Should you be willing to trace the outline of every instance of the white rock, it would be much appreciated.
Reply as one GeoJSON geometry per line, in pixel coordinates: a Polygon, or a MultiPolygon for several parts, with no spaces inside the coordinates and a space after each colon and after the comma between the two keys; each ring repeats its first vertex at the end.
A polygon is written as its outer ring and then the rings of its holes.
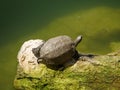
{"type": "Polygon", "coordinates": [[[25,42],[24,42],[19,51],[18,54],[17,58],[20,66],[24,69],[25,72],[30,72],[30,71],[35,69],[37,67],[38,63],[37,64],[37,59],[34,55],[32,51],[32,47],[33,48],[39,47],[38,46],[43,44],[44,42],[45,41],[38,39],[34,39],[36,40],[29,40],[25,42]]]}

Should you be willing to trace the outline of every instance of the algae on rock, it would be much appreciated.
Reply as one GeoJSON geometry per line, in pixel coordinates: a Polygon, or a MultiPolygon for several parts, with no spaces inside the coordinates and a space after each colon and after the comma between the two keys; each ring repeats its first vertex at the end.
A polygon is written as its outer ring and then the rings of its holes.
{"type": "Polygon", "coordinates": [[[83,56],[73,65],[66,68],[62,71],[58,70],[53,70],[49,68],[48,68],[43,64],[41,64],[37,65],[36,69],[34,69],[29,72],[25,72],[23,68],[22,67],[18,65],[18,67],[17,74],[14,81],[14,85],[16,89],[25,90],[120,90],[120,53],[118,52],[116,52],[116,54],[101,55],[90,57],[83,56]]]}

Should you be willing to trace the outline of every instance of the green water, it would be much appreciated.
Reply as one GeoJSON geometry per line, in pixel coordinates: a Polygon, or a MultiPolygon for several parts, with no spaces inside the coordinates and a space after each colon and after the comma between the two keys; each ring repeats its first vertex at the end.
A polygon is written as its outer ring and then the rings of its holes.
{"type": "Polygon", "coordinates": [[[13,85],[13,83],[14,77],[16,73],[17,61],[16,57],[20,47],[24,41],[31,39],[40,38],[46,40],[49,38],[59,35],[67,34],[68,35],[75,39],[77,35],[83,35],[83,40],[77,48],[80,52],[87,53],[104,54],[115,51],[119,49],[120,49],[120,1],[118,0],[83,0],[76,1],[70,0],[66,1],[60,0],[59,1],[55,0],[52,1],[48,0],[43,1],[37,0],[14,0],[10,1],[3,0],[5,1],[0,1],[2,2],[0,6],[1,11],[0,18],[0,72],[0,90],[14,90],[13,85]]]}

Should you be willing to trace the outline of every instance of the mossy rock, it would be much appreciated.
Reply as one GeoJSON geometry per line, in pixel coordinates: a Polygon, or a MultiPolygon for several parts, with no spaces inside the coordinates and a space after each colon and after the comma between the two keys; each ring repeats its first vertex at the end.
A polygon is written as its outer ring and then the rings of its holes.
{"type": "Polygon", "coordinates": [[[43,64],[39,64],[37,68],[37,69],[34,70],[29,72],[24,72],[24,71],[19,65],[16,77],[15,76],[14,84],[15,88],[19,90],[120,90],[120,53],[118,52],[115,53],[117,54],[112,53],[107,55],[100,55],[92,57],[86,57],[84,56],[79,59],[74,65],[68,67],[61,71],[59,70],[55,70],[48,68],[43,64]]]}

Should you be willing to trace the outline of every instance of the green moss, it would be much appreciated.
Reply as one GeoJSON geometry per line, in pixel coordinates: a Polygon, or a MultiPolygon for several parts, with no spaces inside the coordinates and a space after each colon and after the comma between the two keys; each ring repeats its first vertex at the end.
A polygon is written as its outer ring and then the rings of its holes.
{"type": "Polygon", "coordinates": [[[30,90],[108,90],[112,88],[112,90],[118,90],[119,87],[120,89],[119,83],[120,85],[120,66],[119,59],[120,61],[120,56],[111,56],[106,55],[102,56],[96,56],[91,60],[99,62],[101,64],[95,65],[87,61],[83,61],[79,60],[76,64],[70,67],[69,67],[62,71],[58,71],[47,68],[45,65],[39,65],[42,67],[38,67],[41,69],[43,67],[44,72],[41,73],[41,70],[40,72],[36,71],[37,73],[32,74],[28,74],[24,77],[22,78],[17,77],[15,80],[15,86],[17,89],[30,90]],[[38,74],[39,72],[39,76],[38,74]]]}

